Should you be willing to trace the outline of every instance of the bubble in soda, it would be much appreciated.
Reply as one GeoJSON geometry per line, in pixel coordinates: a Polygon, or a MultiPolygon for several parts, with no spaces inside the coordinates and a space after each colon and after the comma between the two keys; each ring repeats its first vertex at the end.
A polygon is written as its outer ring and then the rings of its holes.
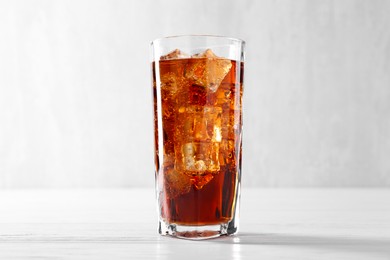
{"type": "Polygon", "coordinates": [[[192,54],[192,58],[206,58],[204,59],[200,59],[195,62],[190,66],[187,67],[185,71],[185,77],[190,80],[191,80],[197,85],[207,88],[212,92],[216,92],[218,88],[222,81],[230,70],[232,65],[230,60],[217,57],[209,48],[205,52],[193,55],[192,54]]]}

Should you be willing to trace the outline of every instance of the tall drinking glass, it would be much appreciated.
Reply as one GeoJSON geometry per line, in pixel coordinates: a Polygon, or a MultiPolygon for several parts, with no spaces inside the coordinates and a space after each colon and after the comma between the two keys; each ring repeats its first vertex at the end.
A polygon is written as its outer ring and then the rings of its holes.
{"type": "Polygon", "coordinates": [[[188,36],[177,36],[158,39],[151,43],[152,72],[154,107],[155,165],[156,192],[159,218],[159,234],[191,239],[202,239],[237,233],[239,217],[242,141],[242,111],[244,56],[244,42],[238,39],[215,36],[204,36],[190,35],[188,36]]]}

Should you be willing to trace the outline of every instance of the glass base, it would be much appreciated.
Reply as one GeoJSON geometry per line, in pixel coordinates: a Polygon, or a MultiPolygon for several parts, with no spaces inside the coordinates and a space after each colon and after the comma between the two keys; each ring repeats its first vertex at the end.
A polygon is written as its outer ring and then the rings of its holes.
{"type": "Polygon", "coordinates": [[[194,226],[189,226],[174,224],[168,224],[161,220],[159,222],[159,232],[161,235],[165,235],[183,239],[198,240],[208,239],[226,235],[232,235],[236,233],[238,229],[233,220],[227,223],[214,225],[194,226]]]}

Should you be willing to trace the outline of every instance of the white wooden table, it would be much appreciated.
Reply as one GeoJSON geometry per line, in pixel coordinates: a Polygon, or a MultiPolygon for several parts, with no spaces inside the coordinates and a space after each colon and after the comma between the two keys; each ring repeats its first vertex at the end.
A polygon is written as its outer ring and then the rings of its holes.
{"type": "Polygon", "coordinates": [[[390,259],[390,189],[242,189],[240,233],[236,236],[203,241],[190,241],[158,236],[154,195],[152,189],[104,190],[66,190],[62,191],[38,190],[20,190],[0,191],[0,259],[171,259],[335,259],[390,259]]]}

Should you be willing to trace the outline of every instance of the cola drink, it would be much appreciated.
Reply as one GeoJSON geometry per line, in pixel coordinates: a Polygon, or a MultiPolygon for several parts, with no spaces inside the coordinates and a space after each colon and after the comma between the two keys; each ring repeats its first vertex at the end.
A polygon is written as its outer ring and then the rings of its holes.
{"type": "Polygon", "coordinates": [[[159,197],[159,209],[164,222],[185,225],[210,225],[229,222],[232,218],[235,210],[234,202],[237,190],[237,183],[241,169],[241,152],[243,73],[243,63],[218,57],[209,50],[185,59],[179,50],[175,51],[162,57],[158,65],[152,64],[153,76],[153,86],[155,113],[154,119],[155,125],[156,177],[160,182],[159,197]],[[157,145],[161,137],[163,146],[157,145]],[[158,68],[160,77],[157,78],[156,68],[158,68]]]}

